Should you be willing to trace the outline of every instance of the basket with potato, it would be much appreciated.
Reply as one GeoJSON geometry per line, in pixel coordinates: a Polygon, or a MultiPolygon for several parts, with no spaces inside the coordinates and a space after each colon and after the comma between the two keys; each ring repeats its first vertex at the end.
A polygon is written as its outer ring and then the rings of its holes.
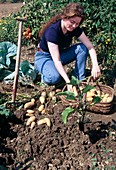
{"type": "MultiPolygon", "coordinates": [[[[85,109],[89,111],[97,112],[98,113],[102,113],[106,114],[110,112],[113,105],[114,91],[114,89],[109,86],[101,84],[100,83],[91,81],[91,79],[90,79],[86,82],[82,82],[78,85],[77,86],[73,86],[73,91],[75,98],[76,99],[69,99],[65,96],[67,95],[61,95],[60,97],[64,105],[69,106],[76,107],[76,108],[80,107],[80,101],[81,103],[81,104],[85,105],[85,109]],[[87,91],[83,90],[85,89],[87,85],[92,87],[94,87],[87,91]],[[94,99],[98,97],[98,99],[101,99],[97,102],[93,102],[95,101],[94,99]],[[80,100],[80,95],[82,98],[82,100],[80,100]]],[[[63,92],[65,92],[65,88],[64,86],[63,92]]]]}

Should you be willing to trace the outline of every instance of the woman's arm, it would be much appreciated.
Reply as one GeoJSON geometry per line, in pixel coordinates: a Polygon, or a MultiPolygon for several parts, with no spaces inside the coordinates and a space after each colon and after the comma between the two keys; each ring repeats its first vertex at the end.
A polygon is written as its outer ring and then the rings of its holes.
{"type": "Polygon", "coordinates": [[[100,69],[98,65],[97,56],[96,52],[91,42],[85,34],[84,31],[78,39],[87,47],[87,48],[89,52],[92,63],[92,75],[94,79],[95,79],[100,76],[101,72],[100,73],[100,69]]]}
{"type": "MultiPolygon", "coordinates": [[[[62,76],[66,83],[70,83],[70,80],[62,64],[60,59],[60,55],[58,45],[54,44],[55,43],[48,42],[48,47],[51,55],[56,68],[61,76],[62,76]]],[[[67,85],[68,90],[71,91],[72,91],[72,86],[71,85],[67,85]]]]}

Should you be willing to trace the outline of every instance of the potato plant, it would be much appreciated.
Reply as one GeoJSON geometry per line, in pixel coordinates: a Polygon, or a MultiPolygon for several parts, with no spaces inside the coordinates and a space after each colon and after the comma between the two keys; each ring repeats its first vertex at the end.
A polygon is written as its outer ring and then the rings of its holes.
{"type": "Polygon", "coordinates": [[[72,76],[72,78],[71,82],[70,82],[73,86],[74,91],[72,92],[66,91],[57,93],[57,95],[64,95],[66,96],[66,100],[70,100],[70,103],[72,99],[73,100],[77,101],[77,103],[78,107],[75,107],[75,104],[74,106],[72,102],[72,106],[70,106],[66,107],[66,108],[62,113],[62,119],[65,124],[67,123],[67,119],[69,115],[75,111],[79,114],[79,127],[81,131],[84,131],[84,122],[85,124],[84,119],[86,110],[86,106],[89,105],[95,105],[93,104],[98,103],[100,102],[102,97],[100,96],[99,91],[96,90],[94,86],[87,84],[84,86],[82,86],[82,82],[77,79],[76,78],[72,76]],[[77,87],[76,90],[74,87],[77,87]],[[78,102],[77,100],[78,97],[78,102]]]}

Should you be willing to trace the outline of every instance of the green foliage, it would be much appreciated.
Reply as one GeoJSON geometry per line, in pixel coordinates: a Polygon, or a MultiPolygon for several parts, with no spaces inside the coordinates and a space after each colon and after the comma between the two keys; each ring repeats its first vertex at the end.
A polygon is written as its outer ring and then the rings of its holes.
{"type": "Polygon", "coordinates": [[[66,92],[60,92],[56,94],[59,95],[65,95],[66,96],[66,100],[76,100],[74,93],[73,93],[69,91],[64,91],[66,92]]]}
{"type": "Polygon", "coordinates": [[[14,20],[16,19],[10,16],[6,16],[8,17],[2,19],[1,21],[0,19],[0,42],[7,41],[17,44],[18,34],[18,25],[16,24],[18,24],[16,20],[14,20]]]}
{"type": "Polygon", "coordinates": [[[65,125],[67,123],[67,119],[70,114],[74,112],[75,109],[71,108],[72,107],[67,107],[62,113],[62,119],[65,125]]]}
{"type": "Polygon", "coordinates": [[[86,84],[82,92],[85,93],[86,93],[92,89],[94,89],[96,87],[86,84]]]}
{"type": "Polygon", "coordinates": [[[3,103],[1,106],[0,104],[0,115],[5,115],[7,117],[12,115],[9,109],[6,109],[6,108],[3,103]]]}
{"type": "MultiPolygon", "coordinates": [[[[31,80],[34,81],[36,78],[36,72],[33,66],[26,60],[22,62],[21,61],[20,68],[23,74],[23,77],[25,75],[27,77],[31,80]]],[[[27,81],[29,81],[28,78],[27,81]]],[[[24,80],[26,81],[26,79],[24,80]]],[[[26,83],[27,82],[25,82],[25,83],[26,83]]],[[[28,82],[27,83],[28,85],[28,82]]]]}

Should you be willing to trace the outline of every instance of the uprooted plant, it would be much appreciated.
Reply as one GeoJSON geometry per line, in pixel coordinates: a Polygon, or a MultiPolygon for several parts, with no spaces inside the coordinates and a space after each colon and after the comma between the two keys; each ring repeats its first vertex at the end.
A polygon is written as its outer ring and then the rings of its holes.
{"type": "Polygon", "coordinates": [[[102,99],[104,97],[99,95],[101,94],[95,88],[95,86],[87,84],[87,83],[80,81],[76,78],[73,75],[70,84],[74,85],[73,86],[73,92],[67,91],[65,91],[57,93],[57,95],[62,96],[62,95],[65,96],[66,101],[69,101],[69,103],[73,103],[72,104],[66,107],[66,108],[62,113],[62,119],[65,124],[67,123],[67,119],[70,114],[76,111],[79,115],[79,129],[82,131],[84,131],[85,116],[86,108],[88,105],[91,106],[95,104],[95,103],[99,103],[102,99]]]}

